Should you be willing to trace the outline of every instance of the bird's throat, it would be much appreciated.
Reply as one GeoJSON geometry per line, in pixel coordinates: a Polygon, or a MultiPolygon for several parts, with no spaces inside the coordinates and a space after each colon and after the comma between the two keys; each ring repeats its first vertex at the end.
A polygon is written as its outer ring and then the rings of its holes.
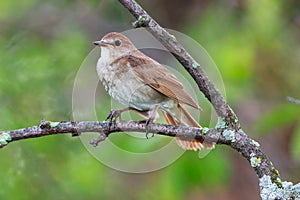
{"type": "Polygon", "coordinates": [[[107,65],[113,62],[114,61],[116,56],[113,53],[113,52],[106,47],[101,47],[101,61],[103,64],[107,64],[107,65]]]}

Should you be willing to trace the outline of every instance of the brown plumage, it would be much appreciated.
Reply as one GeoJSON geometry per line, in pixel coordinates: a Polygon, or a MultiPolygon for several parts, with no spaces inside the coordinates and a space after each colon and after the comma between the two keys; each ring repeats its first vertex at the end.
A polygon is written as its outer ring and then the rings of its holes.
{"type": "MultiPolygon", "coordinates": [[[[154,60],[141,52],[131,43],[131,41],[122,34],[113,32],[106,35],[99,41],[93,43],[101,47],[101,56],[98,61],[97,66],[97,70],[99,77],[105,88],[112,97],[122,103],[128,106],[128,109],[121,110],[119,114],[125,110],[134,110],[142,116],[147,118],[150,123],[157,117],[157,109],[160,109],[169,125],[180,125],[197,127],[201,127],[185,109],[182,105],[188,105],[196,109],[200,109],[200,107],[184,89],[184,87],[170,71],[154,60]]],[[[187,140],[176,138],[178,145],[187,150],[197,150],[205,148],[211,149],[215,145],[211,143],[201,142],[194,140],[187,140]]]]}

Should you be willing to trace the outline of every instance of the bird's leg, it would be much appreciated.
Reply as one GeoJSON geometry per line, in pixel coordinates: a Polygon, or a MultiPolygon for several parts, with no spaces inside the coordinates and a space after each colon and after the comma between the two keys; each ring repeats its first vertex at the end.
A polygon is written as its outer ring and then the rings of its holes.
{"type": "Polygon", "coordinates": [[[127,111],[131,110],[135,110],[135,109],[131,107],[127,107],[119,110],[111,110],[109,114],[106,119],[107,120],[111,121],[109,122],[113,122],[115,123],[118,117],[121,122],[121,113],[127,111]]]}
{"type": "MultiPolygon", "coordinates": [[[[158,104],[156,104],[154,108],[149,114],[149,118],[147,119],[145,125],[146,123],[146,137],[148,140],[148,133],[149,135],[148,129],[148,125],[152,123],[154,123],[152,122],[156,119],[158,108],[159,110],[160,105],[158,104]]],[[[154,137],[154,133],[153,132],[151,137],[154,137]]]]}
{"type": "MultiPolygon", "coordinates": [[[[108,120],[115,123],[118,117],[121,122],[121,113],[127,111],[131,110],[134,111],[141,116],[145,118],[147,119],[140,122],[145,121],[146,129],[146,137],[148,140],[148,130],[147,128],[149,124],[154,123],[152,122],[156,119],[158,108],[159,110],[160,105],[158,104],[151,110],[141,111],[131,107],[127,107],[119,110],[111,110],[106,120],[108,120]]],[[[153,132],[151,137],[155,136],[154,135],[153,132]]]]}
{"type": "Polygon", "coordinates": [[[146,119],[146,120],[142,120],[139,122],[147,122],[145,121],[149,118],[149,113],[152,112],[148,110],[142,111],[134,109],[132,109],[133,112],[134,110],[137,114],[146,119]]]}

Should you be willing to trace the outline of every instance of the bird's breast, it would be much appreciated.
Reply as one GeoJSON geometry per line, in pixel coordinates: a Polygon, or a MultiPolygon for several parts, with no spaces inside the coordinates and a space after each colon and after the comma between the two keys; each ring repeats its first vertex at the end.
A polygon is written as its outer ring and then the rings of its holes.
{"type": "Polygon", "coordinates": [[[127,106],[133,107],[139,110],[149,110],[153,109],[157,105],[169,99],[164,95],[158,92],[146,84],[144,84],[135,74],[131,67],[125,66],[119,66],[115,64],[111,65],[103,65],[98,63],[97,70],[99,78],[103,85],[105,89],[109,94],[113,98],[123,104],[127,106]]]}

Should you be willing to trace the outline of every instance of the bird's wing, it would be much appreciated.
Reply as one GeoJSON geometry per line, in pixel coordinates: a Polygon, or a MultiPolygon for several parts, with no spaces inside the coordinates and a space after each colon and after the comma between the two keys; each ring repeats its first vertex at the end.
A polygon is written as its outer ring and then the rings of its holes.
{"type": "Polygon", "coordinates": [[[167,96],[180,102],[181,103],[189,105],[197,109],[200,109],[200,107],[193,99],[184,89],[183,86],[171,72],[160,64],[154,60],[146,56],[140,52],[128,55],[122,57],[122,61],[129,63],[131,67],[136,75],[140,80],[154,89],[167,96]]]}

